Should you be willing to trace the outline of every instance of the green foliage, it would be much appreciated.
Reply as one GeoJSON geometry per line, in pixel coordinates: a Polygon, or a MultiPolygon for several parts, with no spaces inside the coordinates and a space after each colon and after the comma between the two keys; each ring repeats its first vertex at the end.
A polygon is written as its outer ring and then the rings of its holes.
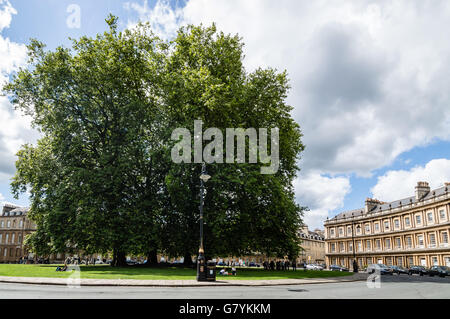
{"type": "Polygon", "coordinates": [[[29,67],[21,70],[5,88],[15,106],[32,116],[34,125],[44,134],[36,146],[26,145],[18,152],[17,171],[12,183],[13,192],[17,196],[28,189],[32,195],[30,217],[38,224],[38,231],[26,240],[37,252],[44,253],[83,250],[89,253],[113,251],[117,261],[126,253],[145,254],[157,250],[173,256],[195,254],[198,244],[199,164],[175,164],[170,160],[171,133],[177,126],[192,129],[194,120],[202,119],[205,127],[229,128],[280,128],[280,170],[274,175],[262,175],[259,170],[263,164],[212,164],[207,166],[212,179],[206,184],[205,213],[205,244],[208,255],[239,255],[258,251],[275,256],[296,255],[300,247],[297,233],[303,209],[295,203],[292,183],[298,169],[297,162],[303,149],[299,125],[289,116],[292,108],[285,103],[289,86],[286,72],[279,73],[272,69],[259,69],[247,75],[243,65],[243,43],[239,37],[217,32],[215,25],[181,28],[173,41],[164,42],[152,33],[148,24],[141,24],[134,30],[117,31],[117,18],[110,15],[106,21],[110,30],[93,38],[84,37],[73,41],[71,49],[60,47],[53,51],[45,51],[45,45],[33,39],[29,46],[29,67]]]}

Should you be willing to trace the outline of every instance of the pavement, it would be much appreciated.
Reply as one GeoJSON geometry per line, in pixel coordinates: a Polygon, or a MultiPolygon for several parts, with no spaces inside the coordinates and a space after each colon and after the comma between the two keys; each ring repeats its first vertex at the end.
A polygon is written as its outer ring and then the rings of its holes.
{"type": "MultiPolygon", "coordinates": [[[[430,298],[445,299],[450,299],[450,277],[445,278],[421,276],[393,275],[395,276],[381,276],[380,286],[370,288],[366,281],[319,283],[315,280],[309,280],[317,284],[280,285],[264,286],[228,286],[178,287],[162,286],[158,287],[132,286],[87,286],[73,287],[61,285],[36,285],[13,283],[0,283],[0,300],[13,299],[135,299],[146,299],[173,300],[177,299],[204,300],[219,299],[228,303],[235,299],[249,299],[260,300],[281,299],[346,299],[350,300],[363,299],[426,299],[430,298]]],[[[147,309],[153,309],[151,305],[146,305],[147,309]]]]}
{"type": "Polygon", "coordinates": [[[213,282],[199,282],[195,280],[147,280],[125,279],[93,279],[61,278],[25,277],[16,277],[0,276],[0,283],[32,284],[37,285],[69,285],[92,286],[125,286],[148,287],[201,287],[224,286],[269,286],[292,285],[340,283],[344,282],[365,281],[368,275],[364,273],[359,273],[348,276],[321,278],[290,279],[268,280],[224,280],[220,277],[217,277],[217,281],[213,282]]]}

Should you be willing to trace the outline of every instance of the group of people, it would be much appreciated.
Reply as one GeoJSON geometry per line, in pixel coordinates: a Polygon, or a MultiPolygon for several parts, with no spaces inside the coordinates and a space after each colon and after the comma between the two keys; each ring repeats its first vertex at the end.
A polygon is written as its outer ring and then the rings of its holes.
{"type": "Polygon", "coordinates": [[[279,260],[275,262],[273,260],[269,262],[268,261],[264,261],[263,263],[263,266],[265,270],[276,270],[278,271],[283,270],[281,271],[289,270],[292,266],[292,270],[296,271],[295,270],[297,269],[297,263],[295,260],[291,262],[292,261],[286,260],[279,260]]]}
{"type": "MultiPolygon", "coordinates": [[[[230,273],[227,272],[225,268],[222,268],[219,272],[220,275],[225,276],[230,275],[230,273]]],[[[236,268],[234,267],[232,267],[231,270],[231,275],[236,276],[237,272],[236,273],[236,268]]]]}

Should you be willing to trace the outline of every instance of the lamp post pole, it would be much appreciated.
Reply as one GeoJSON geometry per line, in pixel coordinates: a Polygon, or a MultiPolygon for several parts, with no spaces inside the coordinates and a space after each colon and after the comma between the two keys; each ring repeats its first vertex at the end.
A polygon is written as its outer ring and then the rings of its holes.
{"type": "Polygon", "coordinates": [[[352,212],[352,232],[353,250],[353,272],[358,272],[358,265],[356,259],[356,250],[354,234],[355,229],[354,224],[354,215],[352,212]]]}
{"type": "Polygon", "coordinates": [[[199,219],[200,227],[200,244],[197,261],[197,281],[206,281],[206,269],[204,249],[203,240],[203,217],[204,195],[204,184],[210,177],[206,171],[206,167],[205,163],[202,163],[202,171],[200,177],[200,204],[199,209],[200,215],[199,219]]]}

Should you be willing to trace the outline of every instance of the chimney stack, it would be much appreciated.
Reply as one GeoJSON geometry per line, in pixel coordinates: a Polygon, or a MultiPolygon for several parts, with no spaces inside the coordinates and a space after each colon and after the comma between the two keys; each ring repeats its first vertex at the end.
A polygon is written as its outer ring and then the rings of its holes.
{"type": "Polygon", "coordinates": [[[373,210],[378,204],[382,204],[381,203],[379,200],[370,198],[366,198],[365,203],[365,213],[367,213],[373,210]]]}
{"type": "Polygon", "coordinates": [[[430,187],[428,182],[425,182],[421,181],[423,182],[418,182],[416,187],[415,188],[415,197],[417,201],[421,200],[424,197],[430,192],[430,187]]]}

